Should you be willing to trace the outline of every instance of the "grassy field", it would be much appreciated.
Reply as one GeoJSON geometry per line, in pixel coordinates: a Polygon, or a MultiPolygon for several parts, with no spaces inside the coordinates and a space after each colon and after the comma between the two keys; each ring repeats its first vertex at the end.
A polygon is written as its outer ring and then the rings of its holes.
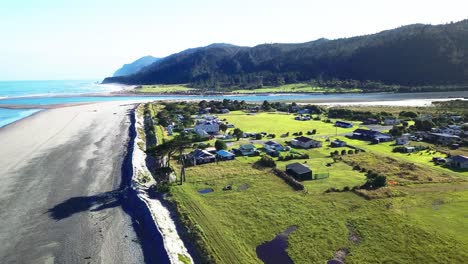
{"type": "Polygon", "coordinates": [[[144,85],[140,87],[142,88],[138,88],[134,90],[137,93],[152,93],[159,94],[176,93],[185,92],[196,91],[197,89],[188,87],[183,85],[144,85]]]}
{"type": "Polygon", "coordinates": [[[239,89],[231,91],[234,93],[250,94],[257,93],[322,93],[326,92],[330,93],[345,92],[349,93],[362,92],[362,89],[352,89],[336,88],[332,88],[314,87],[307,84],[299,83],[297,84],[288,84],[280,86],[272,87],[267,87],[255,89],[239,89]]]}
{"type": "MultiPolygon", "coordinates": [[[[322,121],[308,120],[310,121],[300,121],[294,120],[295,115],[283,113],[264,113],[250,114],[240,111],[234,111],[229,114],[219,115],[219,119],[225,119],[230,123],[241,129],[245,132],[263,132],[276,134],[277,137],[289,131],[292,137],[292,133],[301,131],[305,134],[307,131],[316,129],[318,135],[335,135],[335,133],[341,134],[352,132],[356,128],[335,128],[333,119],[333,123],[326,123],[322,121]]],[[[358,126],[360,122],[356,122],[354,126],[358,126]]]]}
{"type": "MultiPolygon", "coordinates": [[[[414,153],[396,153],[392,152],[394,142],[390,142],[378,144],[370,144],[365,141],[350,139],[342,137],[338,137],[347,142],[348,144],[362,148],[366,150],[371,153],[376,154],[380,156],[387,156],[391,158],[399,160],[410,163],[414,163],[421,166],[431,170],[435,173],[442,174],[447,174],[455,177],[460,176],[466,176],[468,180],[468,171],[460,172],[456,172],[448,168],[443,167],[434,165],[432,161],[432,157],[445,157],[445,154],[435,150],[425,151],[421,151],[414,153]]],[[[416,146],[421,145],[434,147],[431,144],[415,142],[412,142],[411,145],[416,146]]],[[[457,151],[461,153],[464,149],[457,151]]]]}
{"type": "Polygon", "coordinates": [[[339,163],[332,165],[330,179],[306,182],[307,192],[296,192],[267,169],[259,170],[253,167],[254,158],[241,158],[241,160],[208,164],[187,169],[187,182],[180,186],[171,187],[172,198],[178,205],[181,212],[197,226],[192,230],[201,234],[202,243],[217,263],[262,263],[256,257],[255,248],[264,242],[268,241],[291,225],[298,225],[299,229],[290,235],[288,252],[295,263],[322,263],[332,258],[337,250],[344,247],[348,248],[350,252],[346,259],[347,263],[444,263],[463,262],[468,256],[468,238],[462,232],[467,229],[466,213],[468,194],[468,186],[464,185],[455,191],[451,189],[444,190],[443,185],[434,192],[420,192],[410,187],[405,187],[406,197],[401,197],[373,200],[366,200],[350,192],[323,194],[328,187],[341,187],[364,183],[364,175],[352,170],[347,164],[339,163]],[[361,242],[354,243],[348,239],[350,225],[358,235],[361,242]],[[213,188],[214,192],[203,195],[196,192],[203,188],[213,188]],[[224,191],[220,190],[227,184],[233,185],[233,191],[224,191]],[[239,186],[247,184],[250,188],[240,191],[239,186]]]}
{"type": "MultiPolygon", "coordinates": [[[[294,162],[307,163],[314,173],[329,173],[329,178],[304,182],[305,191],[295,191],[269,169],[254,166],[259,157],[238,157],[233,161],[214,163],[186,168],[186,181],[183,185],[171,185],[169,199],[176,203],[179,216],[194,238],[194,243],[203,248],[203,254],[216,263],[261,263],[256,254],[256,247],[270,240],[290,226],[295,225],[299,228],[289,235],[287,252],[295,263],[324,263],[333,258],[338,250],[345,248],[350,252],[346,257],[346,263],[464,263],[468,257],[468,213],[468,172],[459,173],[446,168],[434,165],[431,161],[432,157],[446,155],[435,150],[411,154],[392,153],[393,143],[372,145],[364,141],[354,140],[334,135],[349,133],[358,127],[359,122],[351,129],[335,128],[334,124],[321,121],[295,121],[293,115],[274,113],[247,114],[236,111],[220,116],[245,132],[264,132],[276,134],[276,141],[283,143],[291,138],[293,132],[317,129],[316,139],[324,141],[322,148],[296,151],[310,155],[308,159],[284,161],[276,161],[277,169],[284,170],[286,165],[294,162]],[[381,198],[368,200],[352,192],[324,192],[331,188],[340,189],[362,185],[366,180],[365,174],[349,165],[350,160],[370,169],[386,174],[389,180],[396,180],[399,184],[382,188],[367,197],[381,198]],[[332,148],[323,140],[328,137],[342,139],[350,144],[366,150],[362,153],[342,156],[344,161],[334,162],[329,153],[335,151],[350,150],[350,147],[332,148]],[[201,195],[198,191],[205,188],[213,188],[213,192],[201,195]],[[230,192],[221,190],[227,185],[234,187],[230,192]],[[290,132],[290,138],[279,138],[285,132],[290,132]],[[402,194],[390,197],[381,194],[402,194]],[[403,178],[400,172],[407,172],[403,178]]],[[[231,140],[229,148],[236,147],[240,144],[252,141],[250,138],[239,141],[231,140]]],[[[155,127],[158,137],[167,138],[163,131],[155,127]]],[[[179,165],[174,160],[173,165],[176,172],[180,171],[179,165]]],[[[263,149],[261,142],[253,141],[259,150],[263,149]]]]}

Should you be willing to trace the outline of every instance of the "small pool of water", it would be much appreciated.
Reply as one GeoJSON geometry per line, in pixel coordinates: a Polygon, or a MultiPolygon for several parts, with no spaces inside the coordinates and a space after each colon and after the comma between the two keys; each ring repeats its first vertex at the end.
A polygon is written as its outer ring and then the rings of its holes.
{"type": "Polygon", "coordinates": [[[214,191],[214,189],[210,188],[204,188],[206,189],[202,189],[198,190],[198,193],[203,194],[205,194],[210,193],[214,191]]]}
{"type": "Polygon", "coordinates": [[[287,242],[289,234],[297,230],[297,226],[294,225],[287,228],[286,230],[279,234],[272,240],[268,242],[264,243],[256,248],[256,252],[259,259],[260,259],[266,264],[294,264],[294,263],[286,251],[288,244],[287,242]]]}

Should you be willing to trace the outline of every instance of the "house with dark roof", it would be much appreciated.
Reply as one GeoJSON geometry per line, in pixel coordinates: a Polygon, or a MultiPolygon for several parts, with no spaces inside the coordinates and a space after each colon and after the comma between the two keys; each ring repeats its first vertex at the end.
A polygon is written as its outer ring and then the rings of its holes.
{"type": "Polygon", "coordinates": [[[380,123],[379,120],[378,120],[374,118],[368,118],[364,120],[362,124],[365,125],[379,124],[380,123]]]}
{"type": "Polygon", "coordinates": [[[291,141],[291,145],[295,147],[304,148],[306,149],[311,148],[317,148],[322,147],[322,142],[320,141],[314,140],[310,138],[302,136],[298,137],[297,137],[292,140],[291,141]]]}
{"type": "Polygon", "coordinates": [[[352,128],[353,127],[352,123],[341,121],[336,121],[335,124],[336,127],[348,128],[352,128]]]}
{"type": "Polygon", "coordinates": [[[310,180],[312,180],[312,172],[310,168],[307,165],[299,163],[291,163],[286,166],[286,173],[293,177],[294,178],[299,181],[310,180]]]}
{"type": "Polygon", "coordinates": [[[331,147],[335,147],[333,148],[340,147],[344,147],[346,146],[346,142],[342,141],[343,140],[336,139],[336,140],[330,143],[331,147]]]}
{"type": "Polygon", "coordinates": [[[374,143],[388,142],[394,139],[391,135],[372,130],[360,129],[356,129],[353,133],[353,138],[355,138],[363,140],[370,141],[374,143]]]}
{"type": "Polygon", "coordinates": [[[212,154],[205,150],[197,149],[196,149],[185,157],[191,164],[196,165],[214,162],[216,161],[216,157],[212,154]]]}
{"type": "Polygon", "coordinates": [[[468,169],[468,158],[467,156],[459,155],[455,155],[457,156],[453,156],[447,159],[447,165],[453,168],[462,169],[468,169]]]}
{"type": "Polygon", "coordinates": [[[459,140],[460,142],[460,137],[455,135],[448,134],[442,133],[432,133],[430,132],[425,135],[425,139],[434,142],[444,145],[450,145],[458,142],[459,140]]]}
{"type": "Polygon", "coordinates": [[[264,143],[263,146],[266,151],[284,151],[284,147],[280,144],[274,141],[271,141],[271,140],[264,143]]]}

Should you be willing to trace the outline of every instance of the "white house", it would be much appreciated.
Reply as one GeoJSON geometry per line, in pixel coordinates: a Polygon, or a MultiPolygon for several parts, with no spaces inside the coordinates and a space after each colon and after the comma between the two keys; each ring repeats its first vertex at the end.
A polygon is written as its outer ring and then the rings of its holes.
{"type": "Polygon", "coordinates": [[[317,141],[307,137],[301,136],[299,137],[297,137],[292,140],[291,141],[291,145],[297,147],[308,149],[309,148],[317,148],[322,147],[322,143],[321,141],[317,141]]]}
{"type": "Polygon", "coordinates": [[[396,118],[392,117],[388,117],[384,119],[384,122],[383,120],[384,125],[395,125],[400,124],[400,120],[396,118]]]}
{"type": "Polygon", "coordinates": [[[407,134],[405,134],[400,137],[396,138],[395,143],[397,145],[405,145],[409,143],[409,135],[407,134]]]}
{"type": "Polygon", "coordinates": [[[206,138],[210,136],[205,130],[201,129],[196,129],[195,132],[196,134],[203,138],[206,138]]]}
{"type": "Polygon", "coordinates": [[[219,124],[217,121],[213,120],[214,121],[204,121],[200,122],[194,127],[195,131],[199,130],[203,130],[208,133],[211,134],[217,134],[219,131],[219,124]]]}

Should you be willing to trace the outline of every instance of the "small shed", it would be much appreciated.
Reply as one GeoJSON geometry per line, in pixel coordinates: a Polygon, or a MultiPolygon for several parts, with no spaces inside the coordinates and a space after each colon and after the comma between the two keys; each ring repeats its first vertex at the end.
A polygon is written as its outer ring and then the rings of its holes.
{"type": "Polygon", "coordinates": [[[290,175],[297,180],[300,181],[308,180],[312,180],[312,172],[310,168],[304,164],[298,163],[291,163],[293,164],[288,164],[286,167],[286,173],[290,175]]]}

